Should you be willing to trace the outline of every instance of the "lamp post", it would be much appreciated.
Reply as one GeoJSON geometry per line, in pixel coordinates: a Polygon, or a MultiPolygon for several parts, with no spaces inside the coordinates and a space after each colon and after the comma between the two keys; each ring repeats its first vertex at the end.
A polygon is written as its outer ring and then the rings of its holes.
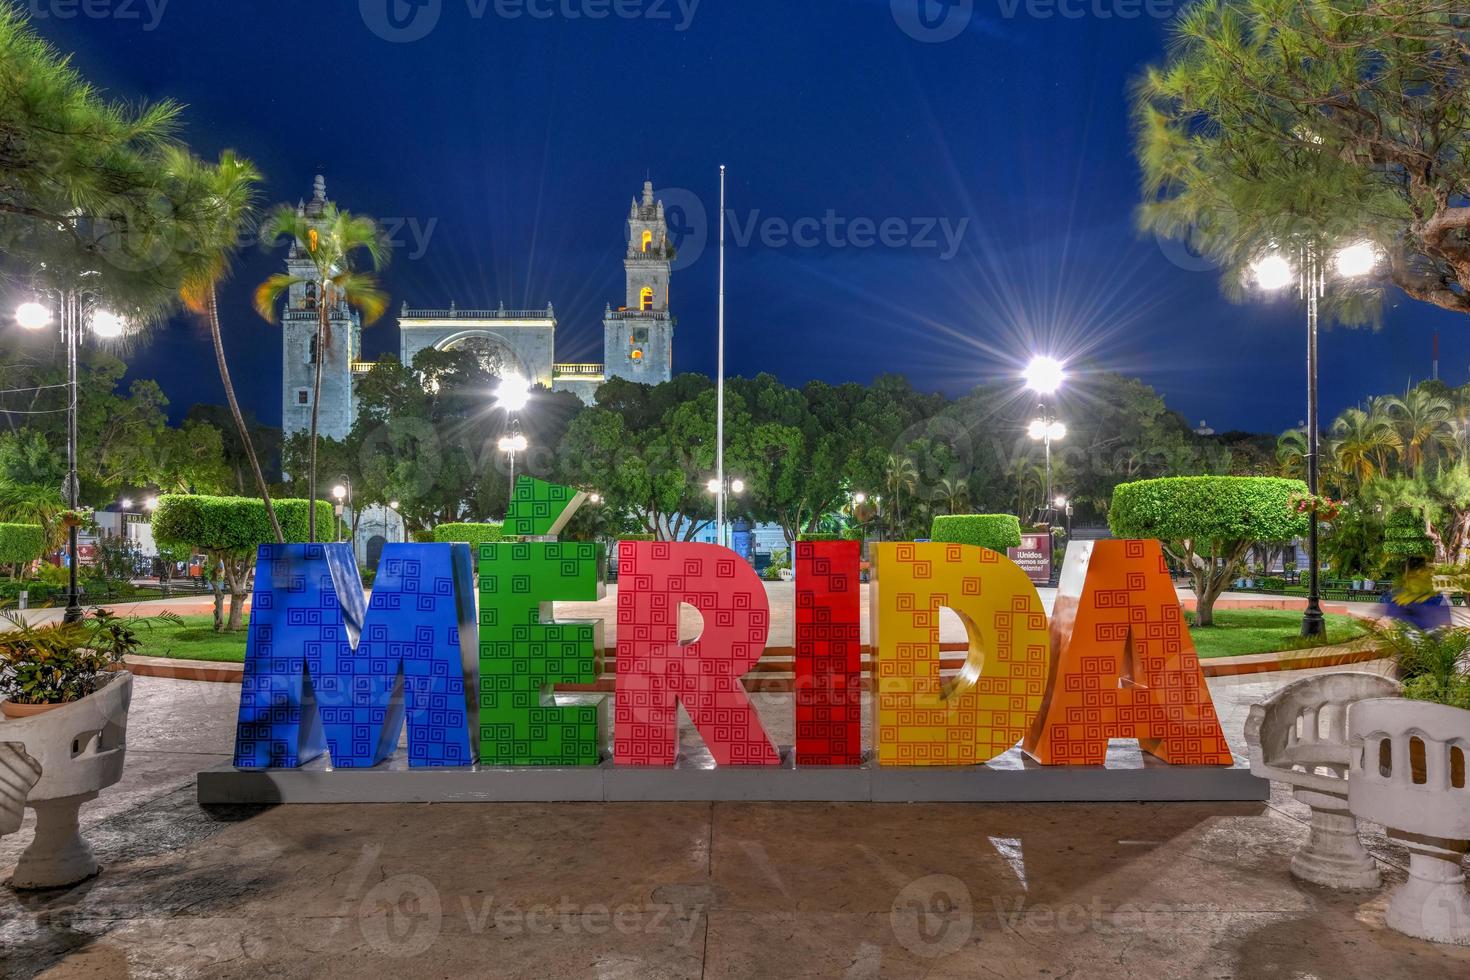
{"type": "Polygon", "coordinates": [[[334,509],[338,520],[338,542],[341,543],[345,537],[346,526],[344,504],[346,509],[351,509],[352,503],[351,483],[349,479],[344,477],[342,481],[332,489],[332,494],[336,501],[334,509]]]}
{"type": "MultiPolygon", "coordinates": [[[[726,475],[722,478],[718,476],[709,480],[706,486],[707,491],[716,497],[718,501],[723,501],[731,495],[739,496],[745,492],[746,486],[743,480],[726,475]]],[[[726,515],[722,504],[717,510],[717,542],[722,546],[728,546],[725,523],[726,515]]]]}
{"type": "MultiPolygon", "coordinates": [[[[126,333],[126,322],[116,314],[98,307],[99,294],[86,285],[65,289],[38,289],[37,294],[55,303],[56,310],[36,300],[21,304],[16,312],[16,321],[24,330],[37,331],[49,327],[58,314],[66,346],[68,403],[67,448],[68,471],[61,495],[69,510],[75,512],[79,507],[78,444],[77,414],[78,396],[78,350],[84,323],[98,338],[115,339],[126,333]]],[[[79,529],[75,521],[68,521],[68,546],[69,571],[67,601],[63,623],[78,623],[83,617],[78,579],[79,549],[79,529]]]]}
{"type": "Polygon", "coordinates": [[[720,165],[719,252],[717,338],[716,479],[711,483],[715,484],[718,544],[727,545],[725,536],[727,489],[727,479],[725,471],[725,365],[726,257],[725,231],[726,217],[726,165],[720,165]]]}
{"type": "Polygon", "coordinates": [[[398,526],[401,540],[406,541],[406,524],[399,512],[400,508],[400,502],[395,500],[388,503],[389,509],[393,511],[398,520],[398,526]]]}
{"type": "Polygon", "coordinates": [[[519,414],[529,405],[531,397],[531,384],[525,377],[513,372],[502,379],[496,393],[496,407],[506,412],[510,432],[498,441],[498,449],[509,457],[510,493],[508,499],[508,508],[514,497],[515,487],[515,454],[525,452],[528,447],[528,440],[521,434],[519,414]]]}
{"type": "MultiPolygon", "coordinates": [[[[1285,251],[1273,249],[1252,263],[1251,271],[1258,286],[1267,291],[1277,291],[1295,283],[1307,308],[1307,480],[1309,492],[1314,498],[1319,494],[1320,474],[1320,431],[1318,387],[1319,356],[1318,349],[1319,303],[1326,292],[1327,278],[1322,249],[1316,241],[1305,241],[1298,245],[1295,264],[1285,251]]],[[[1310,512],[1308,538],[1309,566],[1309,595],[1301,630],[1302,637],[1321,637],[1327,630],[1321,605],[1319,555],[1319,518],[1314,506],[1310,512]]],[[[1338,277],[1345,280],[1371,275],[1382,255],[1372,242],[1358,242],[1338,249],[1331,256],[1338,277]]]]}
{"type": "MultiPolygon", "coordinates": [[[[1045,469],[1044,508],[1049,508],[1052,500],[1052,444],[1065,438],[1067,430],[1063,423],[1051,415],[1044,401],[1039,407],[1040,416],[1031,422],[1028,428],[1028,435],[1034,440],[1043,442],[1045,447],[1045,469]]],[[[1065,365],[1055,357],[1039,355],[1032,358],[1024,372],[1023,376],[1026,388],[1045,398],[1055,396],[1067,379],[1065,365]]]]}
{"type": "Polygon", "coordinates": [[[513,499],[516,485],[516,457],[518,453],[524,453],[528,448],[528,441],[524,435],[517,433],[510,436],[503,437],[499,440],[498,447],[500,451],[507,454],[509,462],[510,499],[513,499]]]}

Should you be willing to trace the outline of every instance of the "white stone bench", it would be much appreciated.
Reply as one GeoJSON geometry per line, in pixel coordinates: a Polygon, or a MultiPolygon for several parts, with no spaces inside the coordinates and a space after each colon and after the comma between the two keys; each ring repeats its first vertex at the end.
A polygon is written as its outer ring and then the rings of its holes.
{"type": "Polygon", "coordinates": [[[1384,918],[1389,927],[1408,935],[1437,942],[1470,945],[1470,898],[1466,892],[1462,863],[1470,836],[1470,711],[1433,703],[1398,699],[1360,701],[1350,709],[1349,721],[1353,751],[1349,782],[1349,804],[1355,816],[1383,824],[1410,852],[1409,880],[1393,892],[1384,918]]]}
{"type": "Polygon", "coordinates": [[[1290,862],[1293,876],[1318,885],[1345,890],[1366,890],[1379,888],[1383,881],[1374,861],[1359,842],[1357,822],[1348,808],[1348,771],[1351,751],[1348,730],[1348,706],[1364,699],[1397,696],[1400,685],[1386,677],[1361,671],[1313,675],[1289,684],[1250,709],[1245,731],[1252,773],[1289,784],[1296,798],[1312,810],[1310,837],[1290,862]]]}

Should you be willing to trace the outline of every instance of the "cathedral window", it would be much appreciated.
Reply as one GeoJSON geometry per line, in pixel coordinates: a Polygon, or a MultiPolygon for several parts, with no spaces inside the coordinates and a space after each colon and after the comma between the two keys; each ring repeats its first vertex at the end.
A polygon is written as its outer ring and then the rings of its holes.
{"type": "Polygon", "coordinates": [[[650,287],[644,287],[641,292],[640,307],[640,311],[652,311],[654,302],[654,290],[650,287]]]}
{"type": "Polygon", "coordinates": [[[642,252],[647,253],[652,250],[653,238],[653,232],[650,230],[644,230],[642,237],[642,252]]]}
{"type": "Polygon", "coordinates": [[[317,288],[315,283],[307,283],[305,290],[305,305],[306,309],[311,310],[317,309],[317,288]]]}
{"type": "Polygon", "coordinates": [[[309,353],[308,364],[316,364],[318,359],[318,338],[316,334],[313,334],[310,339],[309,346],[309,353]]]}
{"type": "Polygon", "coordinates": [[[298,406],[308,406],[310,403],[310,390],[303,388],[296,391],[296,402],[298,406]]]}

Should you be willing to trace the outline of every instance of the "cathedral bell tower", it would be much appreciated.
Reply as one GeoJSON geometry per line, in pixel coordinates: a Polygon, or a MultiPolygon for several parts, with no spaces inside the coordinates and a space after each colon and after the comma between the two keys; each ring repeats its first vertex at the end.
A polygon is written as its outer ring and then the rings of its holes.
{"type": "Polygon", "coordinates": [[[626,281],[625,305],[615,310],[609,307],[605,315],[605,374],[607,378],[617,377],[648,384],[655,384],[669,380],[672,374],[672,347],[673,319],[670,313],[670,279],[674,250],[670,242],[663,202],[655,199],[653,183],[649,181],[644,183],[642,200],[634,199],[628,218],[628,246],[624,262],[626,281]]]}
{"type": "MultiPolygon", "coordinates": [[[[302,242],[293,242],[286,259],[287,273],[300,281],[289,289],[282,317],[283,343],[283,428],[285,436],[309,432],[317,357],[323,357],[319,433],[324,437],[339,440],[346,439],[356,419],[353,392],[353,366],[361,354],[361,322],[359,314],[343,302],[329,310],[330,338],[325,351],[319,351],[316,338],[320,299],[314,279],[318,273],[302,242]]],[[[319,174],[315,179],[311,201],[300,201],[297,214],[310,219],[321,218],[328,206],[325,179],[319,174]]]]}

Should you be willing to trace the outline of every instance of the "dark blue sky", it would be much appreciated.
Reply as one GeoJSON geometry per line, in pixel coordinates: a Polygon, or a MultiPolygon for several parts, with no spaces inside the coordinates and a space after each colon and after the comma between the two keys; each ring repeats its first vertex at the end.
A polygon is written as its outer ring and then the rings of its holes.
{"type": "MultiPolygon", "coordinates": [[[[121,98],[176,98],[189,104],[187,138],[201,154],[235,147],[266,171],[271,202],[304,196],[319,166],[342,207],[395,221],[401,246],[386,277],[395,306],[557,305],[559,361],[601,360],[601,309],[621,297],[623,218],[646,172],[684,214],[677,223],[689,231],[674,286],[676,369],[713,372],[716,298],[715,228],[719,163],[730,165],[729,357],[732,373],[774,372],[788,382],[867,380],[880,371],[903,371],[919,386],[954,393],[1013,372],[1033,345],[1145,378],[1187,416],[1218,428],[1284,429],[1302,418],[1302,316],[1293,303],[1234,306],[1220,295],[1217,276],[1180,251],[1133,230],[1138,173],[1130,152],[1127,86],[1163,50],[1167,20],[1093,15],[1135,11],[1139,0],[1073,0],[1074,18],[1034,0],[976,0],[968,20],[934,21],[935,33],[959,35],[937,44],[905,11],[922,0],[729,0],[658,0],[414,0],[193,0],[118,0],[92,0],[107,17],[61,16],[79,9],[61,0],[29,0],[41,32],[75,56],[85,74],[121,98]],[[802,246],[788,240],[783,228],[805,232],[802,246]]],[[[1323,338],[1324,413],[1428,375],[1432,333],[1441,332],[1444,379],[1462,384],[1470,359],[1465,320],[1399,298],[1382,332],[1334,330],[1323,338]]],[[[225,298],[225,337],[243,399],[267,422],[280,422],[279,333],[248,310],[248,287],[279,267],[279,257],[250,250],[225,298]]],[[[180,413],[193,403],[223,401],[206,335],[180,320],[132,357],[135,376],[159,378],[180,413]]],[[[388,318],[364,334],[368,355],[397,350],[396,326],[388,318]]]]}

